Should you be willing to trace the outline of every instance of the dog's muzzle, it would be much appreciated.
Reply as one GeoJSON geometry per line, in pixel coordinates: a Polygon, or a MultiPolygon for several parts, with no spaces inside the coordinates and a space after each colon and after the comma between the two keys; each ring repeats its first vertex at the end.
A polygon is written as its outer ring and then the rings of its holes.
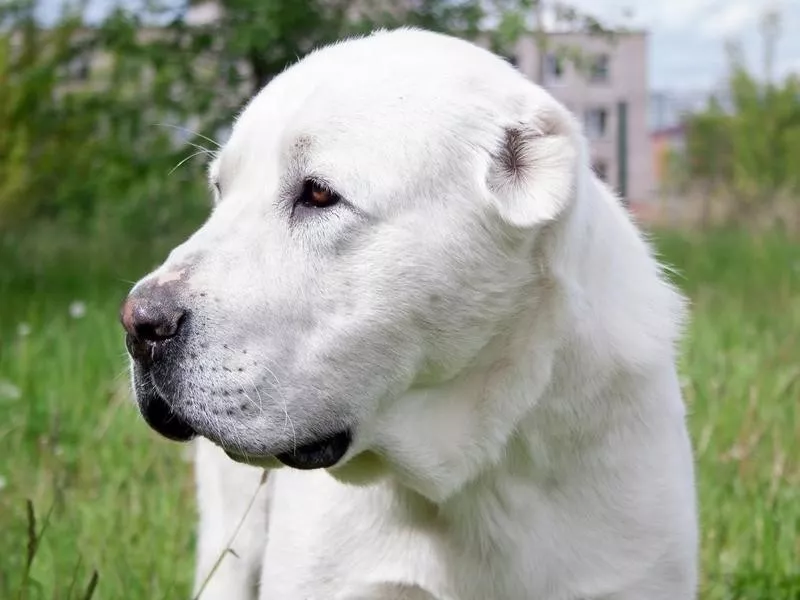
{"type": "MultiPolygon", "coordinates": [[[[149,426],[164,437],[176,441],[188,441],[198,435],[198,431],[172,406],[170,400],[173,390],[163,388],[175,380],[170,368],[179,355],[191,328],[191,314],[177,302],[178,295],[170,285],[154,285],[150,284],[137,289],[127,298],[122,307],[120,318],[126,333],[126,346],[133,361],[134,381],[140,412],[149,426]]],[[[335,465],[344,457],[351,445],[353,437],[351,429],[344,429],[298,445],[289,450],[277,453],[271,458],[289,467],[304,470],[327,468],[335,465]]],[[[241,456],[226,448],[230,457],[240,462],[249,463],[260,461],[259,457],[241,456]]]]}
{"type": "Polygon", "coordinates": [[[190,314],[177,304],[169,286],[160,285],[129,295],[122,306],[120,319],[126,332],[126,347],[134,363],[134,377],[140,412],[149,426],[163,436],[176,441],[188,441],[197,434],[192,427],[173,410],[167,400],[159,391],[152,372],[164,359],[170,348],[179,342],[180,333],[186,326],[190,314]]]}

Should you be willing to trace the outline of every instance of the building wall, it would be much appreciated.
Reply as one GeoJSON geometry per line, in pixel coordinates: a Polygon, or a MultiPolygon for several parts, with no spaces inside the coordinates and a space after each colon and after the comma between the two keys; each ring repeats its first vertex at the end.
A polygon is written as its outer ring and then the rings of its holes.
{"type": "MultiPolygon", "coordinates": [[[[593,128],[586,128],[589,110],[606,110],[605,133],[601,136],[589,136],[593,162],[606,164],[606,180],[614,187],[618,187],[618,102],[627,102],[628,157],[627,180],[627,199],[633,202],[644,202],[652,196],[655,185],[652,153],[648,122],[648,113],[647,34],[639,32],[615,36],[612,40],[580,33],[559,33],[550,35],[548,53],[554,56],[577,49],[579,55],[589,61],[604,54],[608,57],[608,76],[606,81],[593,81],[584,70],[580,70],[569,60],[561,60],[562,74],[557,78],[548,64],[552,59],[546,60],[543,86],[579,117],[587,134],[591,134],[593,128]]],[[[538,80],[539,56],[533,37],[525,37],[518,42],[514,58],[519,69],[534,80],[538,80]]]]}

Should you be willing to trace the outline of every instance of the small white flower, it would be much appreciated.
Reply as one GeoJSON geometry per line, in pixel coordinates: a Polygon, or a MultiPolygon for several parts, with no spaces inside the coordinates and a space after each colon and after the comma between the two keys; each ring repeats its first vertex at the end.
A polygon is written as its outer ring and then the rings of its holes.
{"type": "Polygon", "coordinates": [[[75,301],[70,304],[69,308],[69,312],[70,316],[74,319],[79,319],[84,317],[86,313],[86,304],[81,301],[75,301]]]}
{"type": "Polygon", "coordinates": [[[31,328],[29,324],[25,322],[23,322],[18,325],[17,332],[19,337],[25,337],[29,336],[31,332],[31,328]]]}
{"type": "Polygon", "coordinates": [[[18,400],[22,394],[21,389],[10,382],[5,380],[0,380],[0,399],[18,400]]]}

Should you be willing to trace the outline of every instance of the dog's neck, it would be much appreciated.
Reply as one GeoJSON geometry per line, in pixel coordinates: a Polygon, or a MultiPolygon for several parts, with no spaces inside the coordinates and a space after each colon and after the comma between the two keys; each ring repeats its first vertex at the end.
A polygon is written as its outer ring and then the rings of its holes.
{"type": "MultiPolygon", "coordinates": [[[[661,410],[669,401],[657,397],[639,397],[658,380],[664,390],[664,377],[674,380],[674,349],[683,308],[681,297],[662,280],[659,267],[618,201],[595,178],[587,176],[581,185],[594,187],[579,194],[590,206],[575,203],[564,218],[547,226],[534,243],[545,267],[536,284],[539,291],[507,328],[484,349],[476,364],[461,376],[437,388],[412,391],[401,402],[418,404],[417,409],[398,412],[388,430],[391,434],[384,449],[400,482],[436,504],[444,504],[488,481],[486,477],[516,470],[521,463],[526,477],[548,479],[563,460],[581,460],[576,453],[592,451],[586,444],[601,443],[611,421],[642,418],[642,411],[661,410]],[[615,272],[626,273],[624,280],[615,278],[615,272]]],[[[676,406],[667,406],[668,410],[683,410],[676,406]]]]}

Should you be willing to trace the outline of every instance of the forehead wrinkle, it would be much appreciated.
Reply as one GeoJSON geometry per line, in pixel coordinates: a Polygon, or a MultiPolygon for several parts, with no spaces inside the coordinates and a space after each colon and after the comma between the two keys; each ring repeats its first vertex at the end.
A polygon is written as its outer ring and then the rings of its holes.
{"type": "Polygon", "coordinates": [[[313,141],[311,137],[306,135],[297,135],[293,141],[287,144],[288,147],[286,151],[282,153],[282,159],[279,168],[279,187],[281,196],[287,196],[293,194],[299,185],[309,174],[309,166],[311,159],[311,149],[313,145],[313,141]]]}
{"type": "Polygon", "coordinates": [[[281,177],[292,183],[309,178],[314,178],[335,188],[340,192],[348,191],[342,188],[347,186],[352,187],[353,179],[366,174],[362,170],[354,174],[348,167],[348,162],[341,160],[344,153],[337,149],[340,142],[346,142],[350,139],[346,136],[342,139],[333,138],[325,143],[322,138],[316,135],[307,133],[295,134],[294,140],[287,144],[288,148],[284,154],[284,159],[281,169],[281,177]]]}
{"type": "Polygon", "coordinates": [[[286,164],[288,170],[305,168],[311,161],[311,157],[315,141],[309,134],[300,134],[295,136],[293,140],[288,145],[288,151],[286,152],[287,160],[286,164]]]}

